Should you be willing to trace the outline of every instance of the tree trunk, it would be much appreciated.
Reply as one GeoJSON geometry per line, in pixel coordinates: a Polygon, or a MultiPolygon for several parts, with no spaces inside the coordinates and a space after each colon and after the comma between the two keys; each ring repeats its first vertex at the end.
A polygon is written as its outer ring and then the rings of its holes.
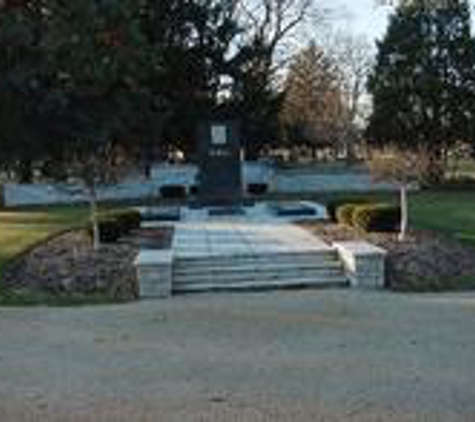
{"type": "Polygon", "coordinates": [[[407,186],[400,186],[400,203],[401,217],[400,226],[399,241],[404,241],[406,237],[408,227],[409,219],[408,199],[407,192],[407,186]]]}
{"type": "Polygon", "coordinates": [[[90,208],[90,220],[92,228],[93,238],[93,249],[97,251],[100,247],[100,234],[98,221],[97,202],[97,197],[95,189],[92,185],[91,187],[88,187],[88,192],[90,208]]]}

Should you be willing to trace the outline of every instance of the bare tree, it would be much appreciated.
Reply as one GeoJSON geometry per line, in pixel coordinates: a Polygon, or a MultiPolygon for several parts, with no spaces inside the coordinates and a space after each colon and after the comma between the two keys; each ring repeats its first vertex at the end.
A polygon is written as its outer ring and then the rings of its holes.
{"type": "Polygon", "coordinates": [[[377,181],[381,181],[393,183],[398,186],[400,193],[400,203],[401,215],[399,241],[405,241],[409,223],[409,215],[408,192],[410,188],[425,180],[430,170],[431,162],[426,151],[422,150],[416,151],[389,148],[382,150],[374,151],[368,161],[368,165],[373,178],[377,181]]]}
{"type": "Polygon", "coordinates": [[[100,246],[100,237],[98,217],[98,205],[100,201],[100,190],[105,187],[113,185],[123,178],[129,169],[129,162],[119,148],[110,143],[103,145],[98,145],[96,148],[75,153],[70,158],[69,169],[69,173],[74,185],[79,187],[84,196],[86,197],[90,207],[90,221],[92,229],[93,239],[93,247],[96,251],[100,246]]]}
{"type": "Polygon", "coordinates": [[[241,41],[244,45],[257,44],[261,46],[264,51],[263,58],[261,65],[266,68],[267,73],[272,74],[281,67],[281,65],[287,62],[288,55],[279,50],[284,47],[285,41],[292,37],[303,24],[310,19],[315,19],[317,16],[322,17],[322,11],[317,4],[317,0],[236,0],[235,9],[236,16],[238,21],[245,29],[242,34],[241,41]],[[276,57],[279,52],[281,57],[276,57]]]}
{"type": "Polygon", "coordinates": [[[345,107],[341,116],[341,130],[343,145],[349,158],[353,158],[355,154],[354,147],[359,138],[368,116],[369,106],[369,100],[366,89],[367,79],[372,68],[374,59],[373,50],[371,46],[365,37],[351,34],[339,33],[332,37],[328,37],[325,49],[337,64],[340,70],[341,84],[342,89],[345,96],[345,107]]]}
{"type": "Polygon", "coordinates": [[[338,147],[337,142],[340,136],[340,121],[346,107],[341,82],[340,71],[337,65],[323,50],[312,43],[296,55],[289,68],[285,83],[285,96],[280,117],[287,140],[293,143],[310,145],[315,153],[320,148],[329,148],[336,154],[338,147]]]}

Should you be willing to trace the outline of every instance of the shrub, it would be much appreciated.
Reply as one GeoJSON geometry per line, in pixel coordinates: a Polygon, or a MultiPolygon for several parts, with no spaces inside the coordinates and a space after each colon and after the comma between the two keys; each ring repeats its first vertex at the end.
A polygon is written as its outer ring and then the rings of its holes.
{"type": "MultiPolygon", "coordinates": [[[[121,237],[122,233],[122,226],[116,218],[106,217],[99,217],[98,221],[99,235],[100,241],[104,243],[112,243],[117,241],[121,237]]],[[[89,224],[88,229],[88,233],[91,238],[93,237],[93,229],[92,224],[89,224]]]]}
{"type": "Polygon", "coordinates": [[[251,183],[247,185],[247,191],[249,194],[258,196],[265,195],[268,191],[268,184],[264,183],[251,183]]]}
{"type": "MultiPolygon", "coordinates": [[[[133,210],[129,210],[115,210],[103,212],[99,214],[98,219],[99,233],[100,241],[106,243],[116,242],[121,237],[140,227],[141,219],[140,211],[133,210]]],[[[88,228],[88,232],[91,237],[93,236],[93,229],[91,223],[88,228]]]]}
{"type": "Polygon", "coordinates": [[[118,214],[117,218],[121,224],[125,232],[129,232],[136,229],[140,228],[141,218],[140,212],[133,210],[128,210],[130,211],[123,212],[118,214]]]}
{"type": "Polygon", "coordinates": [[[342,206],[349,204],[362,204],[370,202],[368,199],[355,197],[356,198],[346,197],[344,198],[339,198],[328,201],[326,205],[327,209],[328,216],[332,222],[337,222],[337,210],[342,206]]]}
{"type": "Polygon", "coordinates": [[[116,219],[121,226],[123,233],[126,234],[131,231],[139,228],[141,221],[141,215],[139,211],[132,209],[127,209],[125,210],[113,210],[100,213],[99,217],[107,219],[116,219]]]}
{"type": "Polygon", "coordinates": [[[400,207],[388,204],[369,204],[367,205],[359,205],[354,208],[352,216],[352,223],[355,228],[367,232],[389,232],[398,231],[401,218],[400,207]]]}
{"type": "Polygon", "coordinates": [[[353,215],[355,210],[359,205],[360,204],[349,203],[346,204],[341,206],[337,208],[336,213],[336,221],[340,224],[341,224],[349,226],[353,226],[353,215]]]}
{"type": "Polygon", "coordinates": [[[186,198],[186,187],[183,185],[165,185],[160,188],[160,194],[162,198],[167,199],[182,199],[186,198]]]}

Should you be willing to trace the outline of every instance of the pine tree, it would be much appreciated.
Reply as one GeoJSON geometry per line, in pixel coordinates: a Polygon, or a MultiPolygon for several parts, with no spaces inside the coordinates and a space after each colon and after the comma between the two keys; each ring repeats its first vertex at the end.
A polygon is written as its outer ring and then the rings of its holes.
{"type": "Polygon", "coordinates": [[[38,138],[41,120],[37,118],[41,102],[39,100],[47,82],[47,63],[44,45],[44,38],[45,18],[44,11],[45,5],[40,5],[35,2],[3,1],[0,5],[0,144],[0,165],[6,170],[13,170],[22,181],[30,181],[32,177],[32,163],[42,152],[41,145],[38,138]]]}
{"type": "Polygon", "coordinates": [[[400,147],[422,147],[429,151],[434,160],[440,160],[453,143],[460,140],[473,142],[475,138],[475,110],[473,106],[475,102],[475,42],[471,35],[469,6],[467,0],[455,0],[447,2],[428,2],[424,0],[415,0],[401,4],[392,17],[385,37],[378,45],[377,62],[367,85],[373,98],[373,110],[368,129],[368,138],[376,144],[394,144],[400,147]]]}

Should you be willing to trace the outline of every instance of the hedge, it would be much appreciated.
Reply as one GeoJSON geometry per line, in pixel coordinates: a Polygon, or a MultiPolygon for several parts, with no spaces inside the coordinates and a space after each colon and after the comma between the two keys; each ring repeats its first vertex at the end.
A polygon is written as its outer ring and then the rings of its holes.
{"type": "Polygon", "coordinates": [[[336,211],[336,221],[340,224],[349,226],[365,232],[391,232],[399,230],[401,214],[399,206],[382,203],[373,203],[363,204],[347,203],[338,207],[336,211]]]}
{"type": "Polygon", "coordinates": [[[399,230],[401,216],[400,207],[388,204],[369,204],[367,205],[361,205],[354,207],[352,215],[352,223],[353,227],[366,232],[393,232],[399,230]]]}
{"type": "Polygon", "coordinates": [[[160,194],[162,198],[167,199],[182,199],[186,198],[187,192],[187,188],[183,185],[165,185],[160,188],[160,194]]]}
{"type": "MultiPolygon", "coordinates": [[[[106,243],[116,242],[119,238],[128,234],[133,230],[140,228],[141,218],[140,212],[135,210],[114,210],[100,213],[98,216],[98,221],[100,241],[106,243]]],[[[88,232],[91,237],[93,236],[93,228],[91,223],[88,227],[88,232]]]]}
{"type": "Polygon", "coordinates": [[[358,204],[350,203],[339,206],[336,210],[336,221],[340,224],[349,226],[353,226],[353,216],[355,209],[360,205],[358,204]]]}
{"type": "Polygon", "coordinates": [[[337,222],[337,210],[342,206],[352,204],[364,204],[369,202],[369,200],[365,198],[351,197],[347,197],[343,198],[339,198],[331,200],[326,203],[327,212],[329,217],[332,222],[337,222]]]}

